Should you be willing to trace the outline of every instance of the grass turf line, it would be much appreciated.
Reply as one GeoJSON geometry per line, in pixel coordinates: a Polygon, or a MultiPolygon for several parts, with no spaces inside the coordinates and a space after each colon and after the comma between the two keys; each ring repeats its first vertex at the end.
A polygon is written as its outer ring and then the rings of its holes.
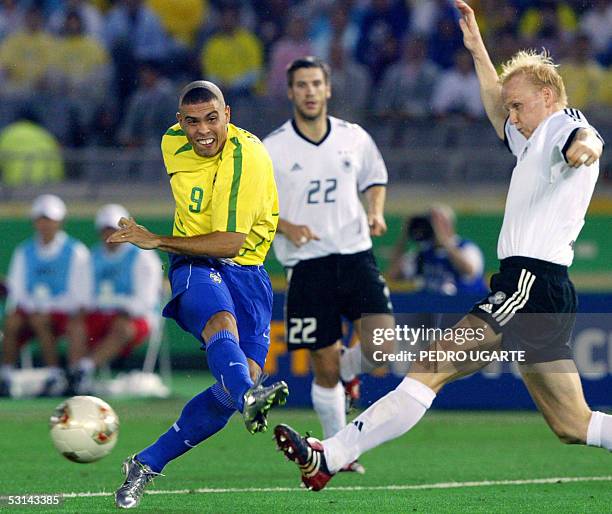
{"type": "MultiPolygon", "coordinates": [[[[361,460],[368,470],[366,475],[341,474],[329,484],[334,487],[374,487],[491,480],[515,480],[551,477],[607,476],[612,471],[612,455],[598,449],[560,445],[537,413],[451,413],[433,411],[410,433],[367,454],[361,460]]],[[[507,485],[453,489],[359,491],[339,489],[314,493],[297,490],[288,491],[215,494],[147,495],[137,512],[285,512],[289,509],[300,512],[521,512],[537,510],[544,512],[608,512],[612,499],[611,482],[584,482],[578,483],[507,485]]],[[[47,419],[58,400],[0,401],[0,427],[2,431],[0,478],[0,494],[79,492],[86,491],[112,493],[121,482],[120,463],[129,454],[149,444],[175,421],[186,399],[182,397],[166,400],[111,400],[122,422],[119,441],[113,453],[98,463],[81,465],[67,461],[56,453],[48,436],[47,419]]],[[[297,468],[276,452],[270,434],[248,435],[239,417],[235,417],[223,431],[165,468],[166,477],[157,479],[151,490],[214,488],[295,488],[299,482],[297,468]]],[[[20,508],[18,512],[106,512],[114,510],[112,497],[67,498],[60,509],[20,508]]],[[[281,421],[289,423],[299,430],[321,434],[313,412],[279,409],[271,412],[271,425],[281,421]]]]}

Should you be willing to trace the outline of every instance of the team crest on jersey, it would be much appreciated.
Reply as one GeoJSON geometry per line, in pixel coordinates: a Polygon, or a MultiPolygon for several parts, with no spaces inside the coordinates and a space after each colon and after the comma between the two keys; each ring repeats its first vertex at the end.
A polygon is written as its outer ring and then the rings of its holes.
{"type": "Polygon", "coordinates": [[[211,271],[209,275],[210,279],[214,282],[218,284],[220,284],[222,281],[220,274],[216,271],[211,271]]]}
{"type": "Polygon", "coordinates": [[[337,153],[339,153],[341,159],[343,170],[343,171],[347,172],[351,172],[352,164],[351,153],[348,151],[341,150],[337,153]]]}
{"type": "Polygon", "coordinates": [[[502,291],[499,291],[494,294],[488,297],[488,301],[492,304],[495,305],[499,305],[503,302],[504,302],[506,298],[506,294],[502,291]]]}

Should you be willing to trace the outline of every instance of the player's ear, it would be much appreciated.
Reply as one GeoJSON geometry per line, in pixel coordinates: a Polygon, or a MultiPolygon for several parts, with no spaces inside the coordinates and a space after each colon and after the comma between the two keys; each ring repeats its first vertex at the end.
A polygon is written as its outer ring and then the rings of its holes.
{"type": "Polygon", "coordinates": [[[226,124],[230,123],[231,115],[231,110],[229,105],[226,105],[225,108],[226,124]]]}
{"type": "Polygon", "coordinates": [[[544,86],[541,91],[545,102],[546,107],[550,107],[556,100],[555,95],[551,88],[547,86],[544,86]]]}
{"type": "Polygon", "coordinates": [[[180,125],[182,122],[182,116],[180,112],[177,112],[176,114],[176,118],[180,125]]]}

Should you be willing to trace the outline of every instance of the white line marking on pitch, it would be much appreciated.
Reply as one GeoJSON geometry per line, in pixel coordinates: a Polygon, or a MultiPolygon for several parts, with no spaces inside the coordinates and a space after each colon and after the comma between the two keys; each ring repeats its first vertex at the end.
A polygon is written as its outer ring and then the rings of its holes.
{"type": "MultiPolygon", "coordinates": [[[[324,489],[327,491],[368,491],[391,490],[399,491],[404,490],[451,489],[458,488],[512,485],[547,484],[583,482],[612,481],[612,476],[596,476],[592,477],[559,477],[513,480],[480,481],[460,482],[447,482],[426,484],[370,486],[331,486],[324,489]]],[[[170,490],[148,490],[145,494],[158,495],[197,494],[232,493],[286,492],[291,492],[304,489],[297,487],[271,487],[267,488],[205,488],[170,490]]],[[[83,492],[79,493],[64,493],[63,498],[101,497],[114,495],[109,492],[83,492]]]]}

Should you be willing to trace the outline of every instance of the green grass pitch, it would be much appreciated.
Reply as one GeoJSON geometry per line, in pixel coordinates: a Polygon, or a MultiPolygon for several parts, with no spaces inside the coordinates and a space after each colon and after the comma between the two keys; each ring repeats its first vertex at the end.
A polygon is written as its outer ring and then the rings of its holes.
{"type": "MultiPolygon", "coordinates": [[[[223,431],[168,466],[150,489],[161,494],[146,494],[137,512],[242,513],[309,512],[420,513],[442,512],[497,513],[546,512],[565,513],[590,512],[610,513],[612,508],[612,455],[599,449],[561,445],[556,440],[537,413],[454,413],[433,411],[410,433],[363,456],[361,460],[367,469],[366,475],[342,474],[334,478],[328,489],[315,494],[300,489],[297,468],[276,452],[270,433],[251,435],[246,432],[239,417],[235,416],[223,431]],[[439,486],[408,490],[405,486],[492,481],[527,481],[523,484],[439,486]],[[596,480],[573,482],[531,483],[531,479],[547,479],[557,477],[602,477],[596,480]],[[207,493],[196,489],[213,489],[207,493]]],[[[96,463],[83,465],[70,462],[57,454],[49,438],[47,421],[58,400],[0,400],[0,495],[32,493],[107,493],[106,495],[67,497],[61,507],[51,508],[36,507],[14,509],[15,512],[62,512],[87,513],[110,512],[114,510],[112,493],[121,482],[120,464],[127,455],[146,446],[173,423],[186,399],[206,382],[205,378],[194,376],[180,382],[176,397],[165,400],[110,400],[122,421],[119,442],[111,455],[96,463]]],[[[303,431],[311,430],[315,436],[321,431],[312,411],[279,409],[271,413],[270,423],[286,422],[303,431]]]]}

